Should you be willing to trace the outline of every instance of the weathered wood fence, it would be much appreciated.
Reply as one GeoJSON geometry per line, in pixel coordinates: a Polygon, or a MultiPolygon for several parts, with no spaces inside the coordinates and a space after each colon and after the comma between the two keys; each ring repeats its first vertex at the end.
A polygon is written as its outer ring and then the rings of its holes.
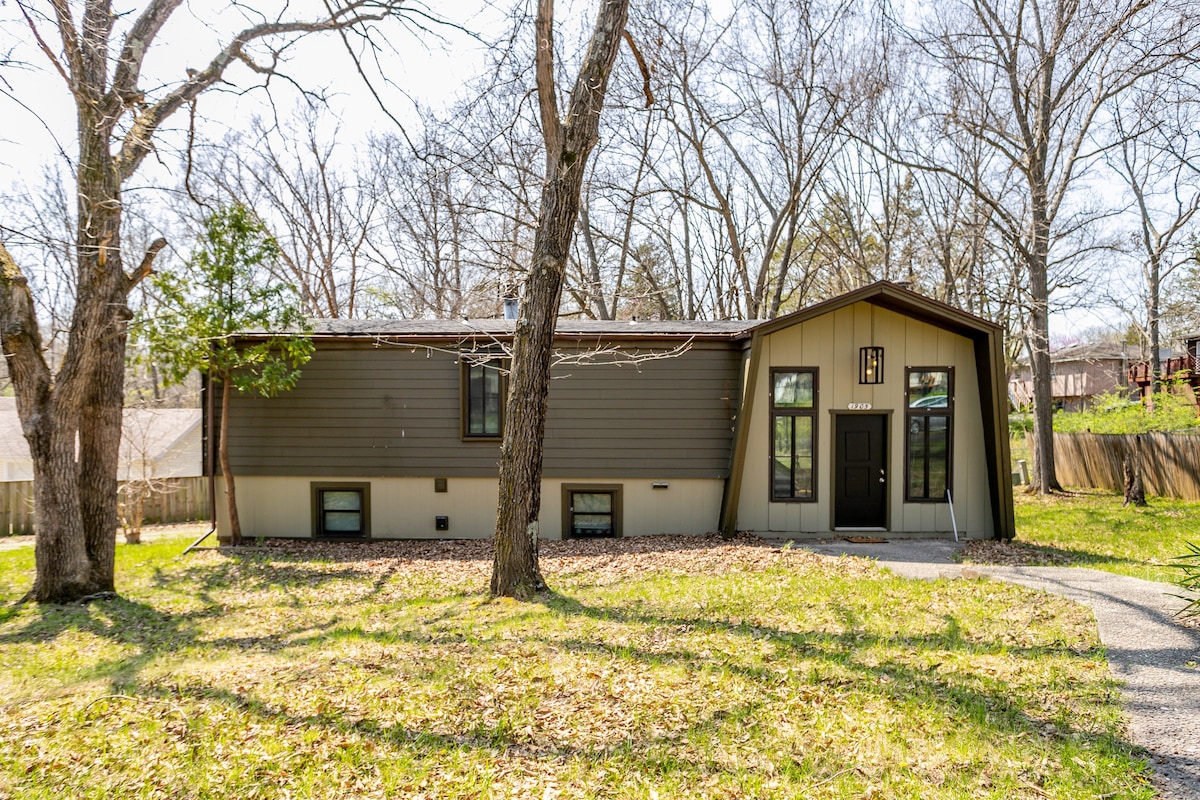
{"type": "Polygon", "coordinates": [[[1200,500],[1200,435],[1156,433],[1133,435],[1099,434],[1056,434],[1054,436],[1056,474],[1062,485],[1121,491],[1124,485],[1123,460],[1127,453],[1133,454],[1140,465],[1143,482],[1147,493],[1190,500],[1200,500]]]}
{"type": "Polygon", "coordinates": [[[34,532],[33,521],[33,482],[2,482],[0,486],[0,536],[17,535],[30,535],[34,532]]]}
{"type": "MultiPolygon", "coordinates": [[[[155,489],[145,501],[144,512],[144,522],[148,524],[186,522],[209,519],[208,479],[201,477],[155,480],[155,489]]],[[[34,499],[33,482],[0,482],[0,536],[17,535],[32,535],[35,531],[34,499]]]]}

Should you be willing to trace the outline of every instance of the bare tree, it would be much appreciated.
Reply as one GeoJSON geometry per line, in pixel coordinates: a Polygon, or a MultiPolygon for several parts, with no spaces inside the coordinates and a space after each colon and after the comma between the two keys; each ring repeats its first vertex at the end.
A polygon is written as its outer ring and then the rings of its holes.
{"type": "MultiPolygon", "coordinates": [[[[1162,289],[1176,269],[1193,259],[1192,244],[1185,235],[1200,206],[1200,173],[1191,162],[1200,154],[1200,143],[1195,139],[1197,100],[1194,88],[1172,76],[1160,76],[1132,96],[1127,107],[1116,106],[1112,112],[1117,146],[1108,153],[1109,163],[1128,189],[1139,223],[1129,239],[1135,243],[1145,300],[1143,332],[1149,347],[1152,398],[1162,379],[1161,349],[1162,289]]],[[[1128,298],[1118,298],[1120,307],[1127,307],[1128,298]]]]}
{"type": "Polygon", "coordinates": [[[924,152],[902,151],[899,158],[913,165],[942,170],[968,186],[991,210],[991,222],[1003,235],[1020,267],[1027,318],[1026,338],[1033,374],[1035,492],[1058,489],[1053,460],[1051,379],[1048,323],[1056,267],[1070,267],[1090,244],[1079,240],[1093,221],[1102,218],[1077,191],[1098,154],[1097,136],[1105,107],[1147,78],[1197,50],[1196,8],[1190,3],[1138,0],[957,0],[930,7],[912,38],[939,72],[929,81],[925,119],[930,142],[924,152]],[[994,159],[993,173],[980,183],[977,176],[957,173],[959,161],[947,155],[963,144],[985,147],[994,159]]]}
{"type": "Polygon", "coordinates": [[[216,195],[204,203],[212,207],[241,202],[251,206],[275,233],[282,250],[277,279],[298,287],[308,315],[326,318],[354,318],[366,287],[368,238],[372,232],[377,201],[374,190],[360,182],[353,164],[338,156],[337,145],[343,138],[340,124],[326,130],[318,106],[304,102],[292,118],[279,123],[256,118],[249,131],[232,134],[218,144],[199,145],[196,149],[205,155],[195,158],[186,190],[216,195]]]}
{"type": "Polygon", "coordinates": [[[325,31],[371,30],[368,24],[411,11],[405,0],[361,0],[325,5],[328,13],[313,20],[289,20],[286,7],[273,18],[260,12],[201,68],[144,86],[143,66],[181,0],[151,0],[139,11],[116,12],[110,0],[86,0],[79,9],[67,3],[20,0],[15,4],[40,52],[72,98],[77,119],[76,228],[74,233],[75,285],[70,329],[63,359],[56,372],[47,361],[29,279],[4,246],[0,244],[0,339],[16,391],[18,411],[33,457],[39,522],[35,581],[28,597],[41,602],[61,602],[113,591],[118,465],[129,293],[150,271],[166,240],[156,240],[128,271],[122,254],[123,191],[156,144],[165,122],[222,81],[235,63],[267,78],[278,73],[286,49],[300,36],[325,31]]]}
{"type": "Polygon", "coordinates": [[[609,79],[625,27],[629,0],[603,0],[569,99],[565,118],[560,114],[555,67],[553,0],[539,0],[536,23],[536,82],[545,148],[545,177],[531,267],[523,288],[521,313],[516,326],[505,419],[507,423],[501,451],[499,491],[491,594],[495,596],[522,596],[546,588],[538,563],[538,544],[543,445],[554,333],[565,271],[578,212],[588,158],[598,138],[600,117],[609,79]]]}

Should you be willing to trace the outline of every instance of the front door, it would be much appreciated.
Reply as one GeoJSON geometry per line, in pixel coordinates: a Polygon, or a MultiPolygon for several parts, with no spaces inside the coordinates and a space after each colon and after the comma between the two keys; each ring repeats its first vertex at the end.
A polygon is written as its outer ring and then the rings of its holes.
{"type": "Polygon", "coordinates": [[[886,444],[887,415],[840,414],[835,416],[833,524],[835,528],[885,528],[887,524],[886,444]]]}

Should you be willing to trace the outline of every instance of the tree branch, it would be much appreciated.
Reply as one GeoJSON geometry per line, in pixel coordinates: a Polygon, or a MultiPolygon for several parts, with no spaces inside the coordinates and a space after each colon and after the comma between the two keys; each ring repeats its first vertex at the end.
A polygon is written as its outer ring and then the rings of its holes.
{"type": "Polygon", "coordinates": [[[542,124],[546,163],[545,180],[549,181],[554,178],[563,147],[563,124],[559,113],[554,71],[553,16],[554,0],[539,0],[535,28],[536,43],[535,64],[535,73],[538,101],[542,124]]]}
{"type": "Polygon", "coordinates": [[[50,389],[50,372],[43,355],[41,338],[33,299],[27,280],[3,243],[0,243],[0,345],[7,363],[10,378],[17,389],[19,408],[30,408],[44,400],[50,389]]]}
{"type": "Polygon", "coordinates": [[[256,67],[244,50],[248,44],[261,39],[290,34],[334,31],[384,19],[404,7],[407,0],[356,0],[323,20],[263,23],[243,30],[200,71],[190,74],[189,79],[156,102],[143,109],[135,118],[122,143],[121,151],[115,162],[122,182],[132,176],[142,161],[153,149],[153,137],[162,123],[183,105],[192,101],[205,90],[222,80],[225,71],[233,61],[239,60],[256,67]]]}
{"type": "Polygon", "coordinates": [[[126,276],[126,292],[130,291],[139,283],[153,272],[153,263],[160,251],[168,245],[166,238],[159,237],[153,241],[148,248],[138,269],[131,275],[126,276]]]}

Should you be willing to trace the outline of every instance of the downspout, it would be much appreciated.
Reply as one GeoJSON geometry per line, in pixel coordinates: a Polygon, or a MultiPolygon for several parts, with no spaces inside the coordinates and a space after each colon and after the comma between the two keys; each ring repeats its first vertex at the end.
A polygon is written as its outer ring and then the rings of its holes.
{"type": "Polygon", "coordinates": [[[214,419],[214,408],[212,390],[211,372],[201,378],[201,391],[204,399],[203,430],[205,446],[205,473],[208,478],[208,485],[210,512],[210,528],[186,548],[181,555],[185,555],[189,553],[217,530],[217,521],[215,495],[216,490],[212,428],[214,419]]]}

